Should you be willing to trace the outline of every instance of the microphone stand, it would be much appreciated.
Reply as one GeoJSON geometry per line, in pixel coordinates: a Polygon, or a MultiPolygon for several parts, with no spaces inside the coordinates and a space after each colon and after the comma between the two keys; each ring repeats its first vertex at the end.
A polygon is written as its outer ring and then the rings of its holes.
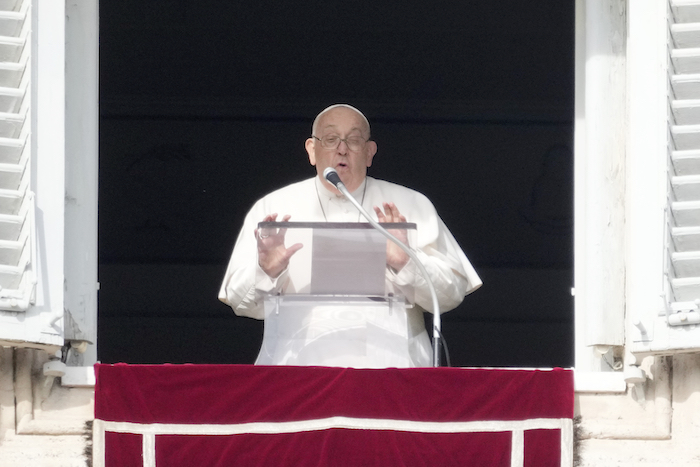
{"type": "MultiPolygon", "coordinates": [[[[418,258],[414,251],[376,222],[371,217],[356,199],[350,193],[339,178],[336,184],[333,180],[327,180],[331,183],[351,202],[376,230],[400,247],[418,266],[428,285],[432,299],[433,311],[433,367],[440,367],[440,362],[441,319],[439,305],[435,288],[431,280],[425,267],[418,258]]],[[[337,172],[331,168],[327,168],[324,172],[324,177],[328,178],[329,173],[334,173],[337,177],[337,172]]]]}

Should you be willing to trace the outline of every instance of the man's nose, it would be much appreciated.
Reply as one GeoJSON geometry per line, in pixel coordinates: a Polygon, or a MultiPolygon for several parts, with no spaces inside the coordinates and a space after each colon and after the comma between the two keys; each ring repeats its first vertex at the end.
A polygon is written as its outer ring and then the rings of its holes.
{"type": "Polygon", "coordinates": [[[348,146],[346,142],[346,141],[341,139],[339,143],[337,148],[337,152],[340,154],[347,154],[349,150],[348,146]]]}

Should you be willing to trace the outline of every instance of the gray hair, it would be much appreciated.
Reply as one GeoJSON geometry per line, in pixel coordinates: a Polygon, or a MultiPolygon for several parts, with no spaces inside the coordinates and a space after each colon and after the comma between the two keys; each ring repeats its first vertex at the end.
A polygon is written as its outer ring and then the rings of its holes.
{"type": "Polygon", "coordinates": [[[312,135],[315,135],[316,133],[318,123],[322,115],[329,111],[340,107],[349,109],[355,112],[361,116],[367,126],[368,134],[370,131],[370,125],[368,120],[364,114],[358,109],[348,104],[335,104],[326,108],[318,114],[313,122],[312,127],[312,135]]]}

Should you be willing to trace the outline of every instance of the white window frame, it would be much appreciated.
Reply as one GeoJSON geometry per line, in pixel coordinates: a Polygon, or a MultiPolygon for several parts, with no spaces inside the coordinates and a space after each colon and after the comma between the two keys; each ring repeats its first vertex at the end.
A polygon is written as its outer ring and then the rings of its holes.
{"type": "MultiPolygon", "coordinates": [[[[631,362],[629,351],[644,352],[624,340],[634,335],[650,316],[657,317],[663,291],[663,251],[665,192],[665,159],[657,156],[666,152],[666,126],[658,120],[666,115],[666,63],[665,38],[667,1],[635,2],[576,0],[575,239],[576,382],[578,391],[617,392],[625,391],[624,371],[614,371],[614,350],[622,349],[631,362]],[[624,8],[621,22],[609,22],[610,8],[624,8]],[[615,46],[607,57],[595,52],[611,44],[615,46]]],[[[32,91],[39,101],[33,116],[32,148],[37,156],[34,172],[39,229],[52,234],[39,236],[39,250],[37,304],[25,314],[25,323],[42,333],[48,323],[62,325],[64,304],[69,308],[78,327],[70,337],[78,341],[90,341],[90,331],[96,335],[97,279],[97,44],[98,12],[96,2],[82,0],[75,2],[35,2],[33,16],[37,30],[36,49],[32,65],[37,76],[32,91]],[[84,23],[76,29],[66,30],[66,15],[84,23]],[[76,136],[87,125],[87,139],[76,136]],[[65,194],[74,204],[64,202],[65,194]],[[64,279],[68,285],[64,295],[64,279]]],[[[50,347],[63,345],[62,331],[34,337],[34,342],[50,347]]],[[[97,357],[94,353],[77,372],[82,374],[97,357]]],[[[6,316],[0,316],[0,326],[4,325],[6,316]]]]}
{"type": "Polygon", "coordinates": [[[623,392],[626,387],[622,373],[614,370],[615,365],[614,356],[615,350],[624,344],[624,314],[625,300],[624,289],[625,267],[624,257],[625,121],[626,96],[624,35],[625,27],[624,3],[602,1],[576,0],[576,15],[574,166],[574,255],[575,351],[576,391],[611,392],[623,392]],[[611,14],[622,8],[622,15],[611,14]]]}
{"type": "MultiPolygon", "coordinates": [[[[575,237],[576,387],[579,392],[622,392],[626,390],[625,372],[647,355],[664,355],[700,349],[700,328],[669,326],[667,315],[667,290],[665,273],[669,264],[666,252],[668,180],[667,176],[669,131],[667,123],[669,103],[668,1],[662,0],[649,2],[576,0],[577,49],[576,53],[575,194],[575,237]],[[623,278],[623,286],[612,279],[614,275],[623,278]]],[[[698,3],[685,0],[672,0],[671,5],[698,3]]]]}
{"type": "MultiPolygon", "coordinates": [[[[97,360],[97,354],[98,258],[98,196],[99,162],[99,3],[93,0],[73,0],[66,3],[65,16],[66,89],[65,126],[66,141],[65,234],[65,339],[79,350],[78,366],[91,367],[97,360]]],[[[64,386],[71,378],[63,377],[64,386]]],[[[76,370],[82,375],[86,370],[76,370]]]]}

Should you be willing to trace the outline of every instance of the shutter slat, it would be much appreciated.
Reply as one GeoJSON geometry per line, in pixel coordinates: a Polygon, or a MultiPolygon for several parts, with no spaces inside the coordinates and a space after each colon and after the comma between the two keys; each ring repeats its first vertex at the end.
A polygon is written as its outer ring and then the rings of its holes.
{"type": "Polygon", "coordinates": [[[0,138],[16,139],[20,136],[23,125],[24,127],[25,116],[20,114],[16,114],[0,113],[0,138]]]}
{"type": "Polygon", "coordinates": [[[23,250],[26,242],[18,241],[0,241],[0,264],[14,266],[18,264],[23,250]]]}
{"type": "Polygon", "coordinates": [[[13,165],[20,164],[22,159],[23,154],[25,154],[26,144],[26,140],[15,138],[0,138],[0,165],[13,165]]]}
{"type": "Polygon", "coordinates": [[[675,175],[679,176],[684,175],[700,174],[700,150],[696,150],[686,150],[672,151],[671,156],[673,166],[675,170],[675,175]]]}
{"type": "Polygon", "coordinates": [[[694,99],[700,96],[700,74],[686,74],[682,75],[673,75],[671,78],[671,85],[674,97],[679,100],[688,99],[694,99]]]}
{"type": "Polygon", "coordinates": [[[673,39],[674,45],[677,48],[696,48],[700,47],[700,38],[698,32],[700,32],[700,23],[681,23],[671,25],[671,35],[673,39]]]}
{"type": "Polygon", "coordinates": [[[700,201],[691,201],[681,202],[678,201],[671,203],[671,208],[673,225],[680,226],[691,226],[700,225],[700,201]]]}
{"type": "Polygon", "coordinates": [[[700,277],[700,251],[691,251],[689,252],[676,252],[672,253],[672,262],[677,278],[700,277]]]}
{"type": "Polygon", "coordinates": [[[700,124],[700,100],[694,99],[687,99],[685,100],[674,100],[671,105],[674,121],[678,125],[696,125],[700,124]]]}
{"type": "Polygon", "coordinates": [[[676,74],[689,74],[700,73],[700,48],[690,48],[686,49],[674,49],[671,53],[671,62],[676,74]]]}
{"type": "Polygon", "coordinates": [[[681,201],[687,201],[700,200],[700,175],[685,175],[683,176],[675,176],[671,178],[671,186],[676,200],[681,201]]]}
{"type": "Polygon", "coordinates": [[[13,215],[0,215],[0,240],[5,240],[14,241],[18,239],[23,226],[24,226],[25,216],[21,215],[11,216],[13,215]]]}
{"type": "Polygon", "coordinates": [[[676,300],[681,301],[689,301],[694,300],[698,297],[700,297],[700,277],[690,277],[686,278],[677,278],[672,280],[672,286],[675,292],[676,300]]]}
{"type": "Polygon", "coordinates": [[[21,56],[25,45],[25,40],[18,38],[0,36],[0,62],[19,62],[21,56]]]}
{"type": "Polygon", "coordinates": [[[689,23],[700,22],[700,3],[696,0],[671,0],[671,7],[674,23],[689,23]]]}
{"type": "Polygon", "coordinates": [[[20,111],[23,100],[26,93],[23,89],[0,87],[0,112],[7,113],[17,113],[20,111]]]}
{"type": "Polygon", "coordinates": [[[23,5],[23,1],[21,0],[0,0],[0,10],[7,11],[18,11],[20,10],[22,5],[23,5]]]}
{"type": "Polygon", "coordinates": [[[671,128],[671,133],[673,141],[675,144],[675,149],[680,150],[691,150],[700,148],[700,125],[673,125],[671,128]]]}
{"type": "Polygon", "coordinates": [[[671,234],[675,247],[676,251],[682,252],[695,251],[700,251],[700,225],[695,226],[685,227],[677,227],[672,229],[671,234]]]}
{"type": "Polygon", "coordinates": [[[0,13],[0,35],[5,36],[18,36],[22,29],[25,18],[25,15],[19,12],[10,12],[4,11],[0,13]]]}

